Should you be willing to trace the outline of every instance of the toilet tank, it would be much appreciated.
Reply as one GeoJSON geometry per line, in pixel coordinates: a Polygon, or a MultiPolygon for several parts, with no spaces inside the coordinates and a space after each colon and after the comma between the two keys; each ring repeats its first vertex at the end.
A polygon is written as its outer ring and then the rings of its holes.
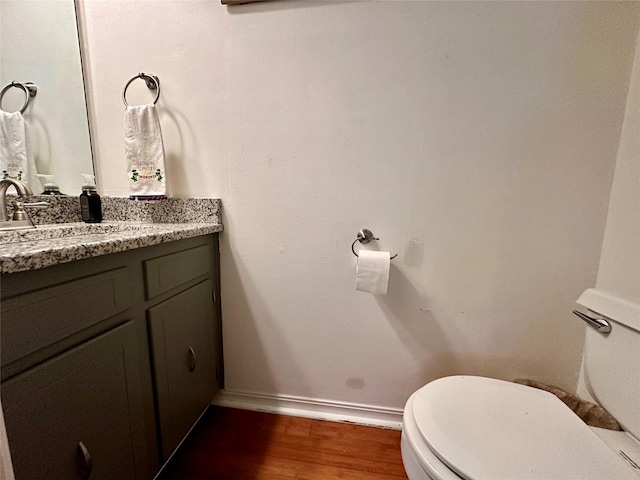
{"type": "Polygon", "coordinates": [[[587,289],[576,302],[590,311],[589,315],[603,317],[611,322],[611,332],[607,334],[600,333],[594,328],[587,326],[583,364],[586,387],[597,402],[613,415],[623,428],[640,440],[640,305],[632,303],[601,290],[587,289]]]}

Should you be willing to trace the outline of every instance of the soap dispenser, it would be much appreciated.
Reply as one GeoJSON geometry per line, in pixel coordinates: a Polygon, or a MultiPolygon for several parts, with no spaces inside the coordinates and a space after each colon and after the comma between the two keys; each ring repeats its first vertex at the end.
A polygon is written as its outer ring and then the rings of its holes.
{"type": "Polygon", "coordinates": [[[102,220],[102,214],[101,199],[95,184],[95,176],[87,174],[82,174],[83,179],[82,192],[79,198],[80,203],[82,220],[87,223],[100,223],[102,220]]]}
{"type": "Polygon", "coordinates": [[[47,174],[35,174],[35,176],[43,180],[43,190],[42,195],[64,195],[60,191],[60,189],[55,180],[55,176],[47,174]]]}

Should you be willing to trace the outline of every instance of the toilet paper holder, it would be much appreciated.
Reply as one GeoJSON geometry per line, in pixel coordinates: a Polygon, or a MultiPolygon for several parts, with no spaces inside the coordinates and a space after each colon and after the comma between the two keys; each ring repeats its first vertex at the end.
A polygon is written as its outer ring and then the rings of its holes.
{"type": "MultiPolygon", "coordinates": [[[[357,233],[357,237],[352,244],[352,251],[355,256],[359,257],[355,250],[355,245],[357,241],[363,244],[366,244],[373,240],[379,240],[379,238],[374,237],[373,233],[368,229],[362,229],[357,233]]],[[[392,256],[391,255],[390,260],[396,258],[398,254],[396,254],[392,256]]]]}

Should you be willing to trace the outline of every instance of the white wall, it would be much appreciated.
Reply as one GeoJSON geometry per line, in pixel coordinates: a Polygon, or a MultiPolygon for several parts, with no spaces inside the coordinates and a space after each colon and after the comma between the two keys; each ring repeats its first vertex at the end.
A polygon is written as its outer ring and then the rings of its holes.
{"type": "Polygon", "coordinates": [[[618,153],[610,198],[606,227],[596,286],[600,289],[613,293],[622,298],[633,303],[640,304],[640,33],[636,45],[635,59],[618,153]]]}
{"type": "MultiPolygon", "coordinates": [[[[269,2],[226,8],[217,1],[85,1],[82,6],[101,188],[103,194],[126,195],[120,92],[127,79],[140,71],[157,73],[162,83],[161,118],[168,159],[167,178],[173,195],[222,197],[226,230],[222,236],[223,314],[227,389],[325,399],[400,408],[413,389],[438,376],[459,373],[489,375],[502,378],[528,377],[572,389],[576,382],[585,327],[570,314],[578,294],[595,283],[611,181],[626,100],[640,4],[577,2],[269,2]],[[349,250],[357,231],[366,226],[382,239],[373,247],[400,253],[393,263],[388,296],[377,298],[354,290],[355,258],[349,250]]],[[[147,92],[137,91],[139,101],[149,98],[147,92]]]]}

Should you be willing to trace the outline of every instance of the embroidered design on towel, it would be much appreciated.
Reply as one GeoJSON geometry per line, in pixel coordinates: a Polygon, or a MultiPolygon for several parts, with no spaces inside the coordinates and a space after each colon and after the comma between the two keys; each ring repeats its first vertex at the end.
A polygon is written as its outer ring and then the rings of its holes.
{"type": "Polygon", "coordinates": [[[22,180],[23,173],[21,169],[16,175],[12,176],[11,176],[7,170],[3,170],[2,172],[3,176],[3,179],[12,178],[19,180],[22,180]]]}

